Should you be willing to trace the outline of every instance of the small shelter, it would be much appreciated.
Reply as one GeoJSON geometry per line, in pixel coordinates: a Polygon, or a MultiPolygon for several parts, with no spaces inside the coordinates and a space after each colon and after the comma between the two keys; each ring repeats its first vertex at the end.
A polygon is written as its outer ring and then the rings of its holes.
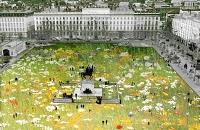
{"type": "Polygon", "coordinates": [[[9,42],[5,44],[1,47],[1,55],[4,56],[16,56],[25,50],[26,50],[26,45],[24,41],[12,41],[10,42],[9,42]]]}

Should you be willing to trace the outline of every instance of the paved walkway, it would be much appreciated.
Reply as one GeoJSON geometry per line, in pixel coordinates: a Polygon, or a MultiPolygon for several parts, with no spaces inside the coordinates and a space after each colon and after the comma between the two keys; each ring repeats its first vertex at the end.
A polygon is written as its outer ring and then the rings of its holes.
{"type": "MultiPolygon", "coordinates": [[[[171,62],[172,63],[169,63],[172,68],[176,71],[183,80],[185,80],[186,83],[200,96],[200,83],[196,83],[192,80],[194,79],[188,75],[186,70],[185,70],[179,66],[179,64],[171,62]]],[[[161,49],[156,46],[154,46],[154,48],[161,56],[165,57],[166,54],[161,54],[161,49]]],[[[186,60],[182,62],[185,62],[189,63],[191,62],[183,57],[180,58],[186,60]]]]}

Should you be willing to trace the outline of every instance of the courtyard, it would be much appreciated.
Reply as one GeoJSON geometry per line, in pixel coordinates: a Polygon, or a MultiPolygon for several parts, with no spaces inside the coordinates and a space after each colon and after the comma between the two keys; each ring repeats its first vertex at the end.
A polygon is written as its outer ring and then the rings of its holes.
{"type": "Polygon", "coordinates": [[[1,74],[1,89],[0,110],[1,108],[0,117],[1,117],[0,126],[8,130],[15,129],[30,130],[41,129],[59,129],[70,130],[74,129],[85,130],[107,130],[124,129],[129,130],[133,129],[138,130],[148,129],[153,130],[167,129],[176,130],[196,130],[200,129],[200,98],[177,74],[160,56],[153,48],[137,47],[124,47],[115,45],[108,43],[57,43],[54,45],[46,47],[39,47],[32,50],[9,68],[1,74]],[[97,87],[103,89],[103,94],[105,99],[109,99],[116,98],[117,94],[122,101],[122,104],[96,104],[95,101],[88,103],[84,102],[84,98],[79,97],[79,102],[58,104],[52,101],[59,91],[63,93],[72,93],[78,87],[78,83],[82,80],[80,74],[81,66],[87,66],[91,64],[95,66],[95,70],[92,79],[97,87]],[[59,90],[59,82],[66,82],[66,81],[74,83],[73,85],[66,85],[63,90],[59,90]],[[116,91],[116,86],[106,84],[107,81],[117,83],[118,88],[116,91]]]}

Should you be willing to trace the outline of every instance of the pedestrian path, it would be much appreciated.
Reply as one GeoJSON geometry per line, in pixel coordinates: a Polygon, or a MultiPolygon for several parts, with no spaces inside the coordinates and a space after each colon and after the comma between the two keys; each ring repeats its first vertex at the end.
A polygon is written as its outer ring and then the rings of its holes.
{"type": "MultiPolygon", "coordinates": [[[[170,63],[169,63],[171,67],[175,70],[177,74],[179,74],[180,77],[194,90],[198,95],[199,97],[200,95],[200,84],[199,83],[195,83],[193,80],[193,78],[189,77],[185,71],[179,67],[179,65],[172,62],[170,63]]],[[[165,54],[161,54],[161,51],[158,47],[154,46],[154,49],[162,56],[165,54]]]]}

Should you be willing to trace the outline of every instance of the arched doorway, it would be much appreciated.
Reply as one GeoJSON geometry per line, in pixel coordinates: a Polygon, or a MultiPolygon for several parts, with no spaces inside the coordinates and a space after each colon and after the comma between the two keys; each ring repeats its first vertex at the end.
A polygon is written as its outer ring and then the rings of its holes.
{"type": "Polygon", "coordinates": [[[3,52],[3,56],[10,56],[10,51],[8,49],[4,49],[3,52]]]}

